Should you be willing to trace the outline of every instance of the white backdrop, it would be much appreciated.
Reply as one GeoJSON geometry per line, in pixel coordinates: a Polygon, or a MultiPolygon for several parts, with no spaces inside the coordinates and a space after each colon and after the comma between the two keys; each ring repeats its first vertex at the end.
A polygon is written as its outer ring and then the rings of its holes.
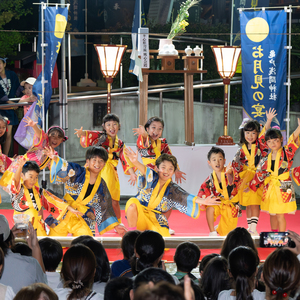
{"type": "MultiPolygon", "coordinates": [[[[207,154],[211,147],[217,145],[197,145],[193,147],[187,146],[170,145],[171,150],[173,155],[177,158],[180,170],[186,173],[186,181],[179,185],[184,189],[190,193],[196,195],[198,192],[202,183],[212,171],[207,162],[207,154]]],[[[125,175],[122,168],[121,163],[119,163],[117,168],[118,170],[118,174],[120,179],[121,193],[122,196],[131,196],[136,195],[137,191],[136,186],[130,186],[128,182],[129,176],[125,175]]],[[[226,163],[229,163],[233,158],[238,148],[238,144],[233,146],[221,146],[225,153],[226,163]]],[[[126,145],[136,151],[136,146],[128,144],[126,145]]]]}

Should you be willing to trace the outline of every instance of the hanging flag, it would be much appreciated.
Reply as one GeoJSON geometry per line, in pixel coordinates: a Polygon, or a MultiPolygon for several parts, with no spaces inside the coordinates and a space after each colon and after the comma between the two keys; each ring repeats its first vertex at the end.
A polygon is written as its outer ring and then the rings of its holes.
{"type": "Polygon", "coordinates": [[[139,37],[138,30],[140,26],[145,28],[146,24],[145,14],[144,11],[143,4],[142,0],[136,0],[135,4],[133,20],[132,27],[132,51],[130,59],[132,60],[130,62],[129,73],[132,73],[137,76],[139,81],[143,81],[142,76],[142,69],[141,71],[142,64],[141,60],[138,56],[138,51],[139,37]],[[141,4],[141,9],[140,6],[140,2],[141,4]]]}
{"type": "MultiPolygon", "coordinates": [[[[53,6],[51,7],[46,7],[44,14],[45,32],[44,36],[46,44],[44,74],[45,83],[44,86],[44,100],[42,97],[42,73],[40,73],[33,87],[33,94],[37,97],[37,101],[33,103],[30,109],[24,117],[29,117],[36,122],[42,128],[42,106],[44,103],[44,114],[46,115],[50,102],[52,94],[52,89],[51,80],[53,73],[57,56],[59,52],[67,23],[68,15],[68,8],[62,8],[53,6]]],[[[22,119],[14,137],[17,142],[27,149],[31,147],[33,143],[34,130],[30,127],[25,127],[26,123],[22,119]]],[[[41,39],[37,42],[41,45],[41,39]]]]}
{"type": "Polygon", "coordinates": [[[243,113],[249,118],[262,122],[266,122],[266,116],[265,112],[271,108],[275,108],[277,112],[277,118],[280,124],[281,130],[285,130],[286,126],[284,119],[286,115],[286,67],[287,61],[286,48],[286,24],[287,16],[285,10],[279,11],[264,11],[242,12],[240,17],[241,25],[242,69],[243,67],[242,79],[243,113]]]}

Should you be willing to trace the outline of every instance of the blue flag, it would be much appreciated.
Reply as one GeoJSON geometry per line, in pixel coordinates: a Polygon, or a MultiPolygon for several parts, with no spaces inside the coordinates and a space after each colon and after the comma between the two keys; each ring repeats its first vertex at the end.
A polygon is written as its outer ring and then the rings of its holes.
{"type": "Polygon", "coordinates": [[[266,11],[242,12],[240,17],[241,27],[242,68],[242,79],[243,111],[250,118],[258,121],[262,123],[266,122],[266,116],[265,112],[271,108],[275,108],[277,112],[277,118],[280,124],[280,129],[285,131],[286,127],[284,120],[286,113],[286,87],[284,84],[286,81],[286,65],[287,61],[286,48],[286,12],[282,10],[280,11],[266,11]]]}
{"type": "MultiPolygon", "coordinates": [[[[42,73],[40,73],[33,87],[33,94],[37,97],[37,101],[33,103],[30,109],[24,117],[29,117],[36,122],[42,128],[42,106],[44,103],[44,115],[46,115],[50,102],[52,94],[51,80],[55,64],[61,45],[61,41],[64,35],[68,17],[68,8],[62,8],[53,6],[51,7],[46,7],[44,16],[45,22],[45,43],[47,44],[45,54],[44,79],[45,79],[44,100],[42,96],[42,73]]],[[[34,132],[31,127],[25,127],[26,123],[22,120],[14,137],[17,142],[27,149],[31,147],[33,143],[34,132]]],[[[41,45],[41,39],[37,42],[41,45]]]]}
{"type": "Polygon", "coordinates": [[[142,66],[141,60],[138,56],[138,30],[140,26],[145,28],[146,24],[145,14],[144,11],[143,4],[142,0],[136,0],[135,4],[133,20],[132,27],[132,51],[130,59],[132,60],[130,62],[129,73],[132,73],[138,77],[139,81],[143,81],[142,77],[141,64],[142,66]],[[140,6],[140,1],[141,3],[141,9],[140,6]]]}

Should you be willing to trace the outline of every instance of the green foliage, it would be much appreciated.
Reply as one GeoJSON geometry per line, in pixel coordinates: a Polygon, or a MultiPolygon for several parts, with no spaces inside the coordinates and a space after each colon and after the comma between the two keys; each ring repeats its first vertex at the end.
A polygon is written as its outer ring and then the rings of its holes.
{"type": "Polygon", "coordinates": [[[17,51],[17,46],[19,43],[23,43],[27,42],[26,34],[15,31],[13,31],[11,27],[11,23],[16,20],[20,20],[21,23],[22,18],[32,11],[24,8],[25,0],[1,0],[0,3],[0,56],[15,55],[17,51]]]}

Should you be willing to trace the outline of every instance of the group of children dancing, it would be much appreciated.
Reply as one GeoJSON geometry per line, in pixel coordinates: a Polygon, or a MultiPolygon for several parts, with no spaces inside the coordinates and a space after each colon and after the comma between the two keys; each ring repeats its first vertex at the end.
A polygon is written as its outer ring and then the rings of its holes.
{"type": "MultiPolygon", "coordinates": [[[[259,217],[260,209],[270,213],[271,231],[286,231],[285,214],[296,212],[295,193],[291,178],[290,170],[296,183],[300,184],[300,167],[292,169],[293,157],[299,145],[300,119],[298,119],[298,126],[288,141],[287,145],[283,147],[283,138],[279,129],[271,128],[271,123],[276,114],[274,108],[266,112],[267,121],[262,131],[257,121],[250,120],[241,124],[241,147],[237,152],[232,162],[225,166],[226,161],[224,151],[217,147],[212,147],[208,154],[208,163],[213,171],[201,186],[198,195],[192,195],[184,190],[176,183],[171,181],[174,174],[177,182],[186,180],[185,173],[180,170],[176,158],[172,154],[166,139],[162,137],[165,122],[159,117],[151,117],[145,125],[133,129],[133,133],[138,136],[136,152],[126,146],[117,136],[121,121],[116,114],[108,114],[103,118],[102,131],[74,129],[82,147],[87,148],[85,166],[67,161],[59,156],[55,149],[68,139],[63,129],[58,126],[52,126],[46,133],[38,127],[37,123],[27,117],[22,120],[28,127],[32,127],[35,133],[33,144],[24,156],[19,156],[12,159],[1,153],[0,171],[4,173],[0,181],[0,186],[10,194],[15,214],[28,214],[38,235],[65,236],[70,233],[74,236],[85,235],[95,235],[96,224],[100,235],[114,228],[121,236],[128,230],[154,230],[165,236],[170,236],[168,220],[173,208],[194,218],[198,218],[201,211],[206,211],[206,217],[211,236],[218,235],[226,235],[237,226],[238,217],[241,213],[240,205],[246,206],[248,229],[252,235],[258,235],[256,228],[259,217]],[[138,194],[127,201],[125,211],[128,224],[128,229],[122,224],[120,206],[120,186],[117,169],[119,159],[126,175],[130,176],[129,182],[138,187],[138,194]],[[64,200],[38,186],[38,173],[47,166],[50,170],[50,182],[65,185],[64,200]],[[51,214],[44,221],[42,208],[51,214]],[[215,220],[221,215],[219,224],[215,226],[215,220]],[[139,153],[142,159],[142,164],[138,159],[139,153]],[[48,226],[48,233],[45,229],[45,222],[48,226]]],[[[0,139],[5,136],[5,129],[8,124],[6,118],[0,117],[0,139]]]]}

